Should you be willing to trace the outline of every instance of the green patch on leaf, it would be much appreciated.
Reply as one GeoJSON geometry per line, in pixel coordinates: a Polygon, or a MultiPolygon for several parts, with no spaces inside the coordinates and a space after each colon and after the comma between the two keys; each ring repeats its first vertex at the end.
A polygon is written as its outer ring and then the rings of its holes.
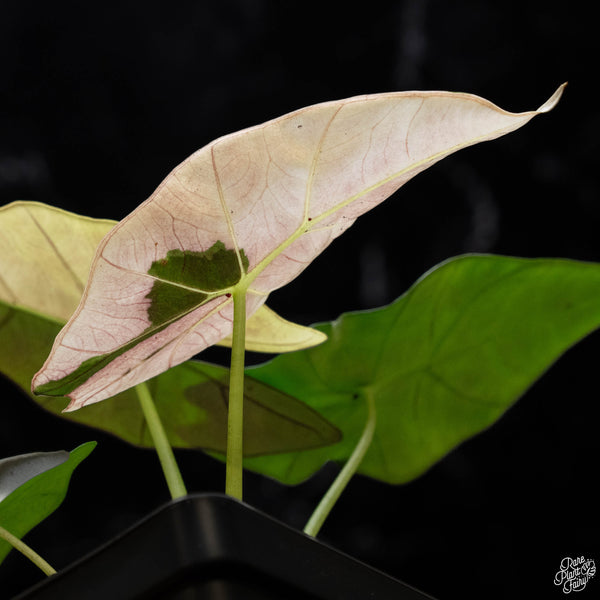
{"type": "Polygon", "coordinates": [[[63,378],[58,380],[52,380],[34,388],[33,393],[37,395],[60,396],[66,396],[74,389],[85,382],[93,375],[102,369],[118,356],[127,350],[126,346],[114,352],[90,358],[86,360],[75,370],[63,378]]]}
{"type": "Polygon", "coordinates": [[[236,284],[243,274],[240,265],[245,273],[249,265],[248,260],[243,250],[240,251],[240,260],[235,250],[226,250],[222,241],[218,241],[206,251],[200,252],[176,249],[168,250],[167,257],[153,262],[148,274],[158,278],[147,296],[152,302],[148,310],[149,319],[154,324],[160,324],[180,316],[201,305],[208,298],[210,293],[226,289],[236,284]]]}
{"type": "MultiPolygon", "coordinates": [[[[50,381],[35,387],[34,391],[35,395],[66,396],[80,386],[96,373],[107,367],[115,359],[140,343],[163,330],[175,320],[196,309],[209,299],[210,293],[229,288],[240,280],[242,273],[237,255],[235,250],[226,250],[222,241],[218,241],[205,252],[182,251],[178,249],[168,251],[166,258],[154,262],[147,273],[158,278],[147,297],[153,301],[148,309],[148,317],[152,324],[137,337],[112,352],[86,359],[80,366],[62,379],[50,381]]],[[[244,272],[248,267],[248,260],[242,249],[240,255],[244,272]]]]}
{"type": "Polygon", "coordinates": [[[147,296],[152,302],[148,309],[148,314],[149,318],[153,324],[169,323],[178,316],[184,315],[204,304],[209,296],[207,294],[184,289],[162,281],[156,281],[147,296]]]}
{"type": "MultiPolygon", "coordinates": [[[[227,250],[222,241],[217,241],[208,250],[201,252],[176,249],[167,251],[167,258],[154,261],[148,272],[149,274],[164,280],[209,292],[220,290],[233,285],[238,282],[242,274],[237,254],[233,249],[227,250]]],[[[248,260],[243,250],[240,251],[241,260],[244,271],[248,269],[248,260]]]]}

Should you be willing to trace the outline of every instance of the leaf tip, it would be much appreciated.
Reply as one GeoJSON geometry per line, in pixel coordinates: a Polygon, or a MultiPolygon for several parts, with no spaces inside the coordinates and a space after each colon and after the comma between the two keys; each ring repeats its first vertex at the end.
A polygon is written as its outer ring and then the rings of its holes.
{"type": "Polygon", "coordinates": [[[313,329],[312,339],[313,345],[314,346],[319,345],[325,342],[328,338],[327,334],[322,331],[315,329],[313,329]]]}
{"type": "Polygon", "coordinates": [[[98,441],[92,440],[81,444],[72,450],[69,454],[73,454],[74,453],[79,454],[79,453],[83,454],[83,459],[90,455],[93,450],[97,447],[98,441]]]}
{"type": "Polygon", "coordinates": [[[83,407],[85,405],[81,403],[82,402],[67,396],[70,400],[69,404],[60,412],[65,413],[73,412],[83,407]]]}
{"type": "Polygon", "coordinates": [[[557,88],[557,89],[547,101],[543,105],[538,108],[536,112],[541,113],[545,113],[551,111],[558,103],[568,83],[569,82],[565,82],[557,88]]]}

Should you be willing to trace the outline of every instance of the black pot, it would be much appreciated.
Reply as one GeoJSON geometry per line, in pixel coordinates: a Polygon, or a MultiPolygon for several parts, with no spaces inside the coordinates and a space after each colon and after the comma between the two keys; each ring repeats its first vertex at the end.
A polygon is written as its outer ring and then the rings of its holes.
{"type": "Polygon", "coordinates": [[[101,548],[18,596],[14,600],[312,600],[373,600],[432,600],[430,597],[240,502],[222,494],[197,494],[170,502],[101,548]]]}

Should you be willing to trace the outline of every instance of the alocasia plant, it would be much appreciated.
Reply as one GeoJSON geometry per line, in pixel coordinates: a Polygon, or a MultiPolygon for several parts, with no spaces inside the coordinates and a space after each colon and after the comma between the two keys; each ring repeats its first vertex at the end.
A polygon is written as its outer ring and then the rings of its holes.
{"type": "MultiPolygon", "coordinates": [[[[42,316],[53,332],[75,311],[57,337],[46,362],[33,379],[32,388],[40,403],[51,403],[55,412],[63,396],[69,396],[68,412],[100,410],[107,398],[126,398],[130,387],[136,388],[155,441],[163,434],[167,445],[186,437],[208,439],[217,421],[228,419],[227,447],[204,443],[203,448],[227,453],[227,492],[241,498],[243,398],[276,413],[276,419],[310,429],[313,441],[294,444],[294,436],[272,434],[268,429],[248,428],[259,454],[280,454],[246,459],[246,466],[292,484],[304,479],[329,459],[348,463],[305,530],[314,535],[349,476],[358,471],[394,483],[412,480],[462,440],[492,423],[567,347],[598,326],[600,315],[591,299],[597,297],[598,266],[566,261],[528,261],[498,257],[461,257],[436,268],[393,304],[373,312],[344,315],[336,322],[308,330],[286,323],[291,342],[281,342],[281,320],[264,306],[269,293],[290,281],[361,215],[391,195],[409,179],[454,151],[510,132],[557,105],[563,85],[536,111],[510,114],[478,96],[440,92],[391,93],[359,97],[308,107],[255,127],[219,139],[192,155],[170,174],[152,196],[119,224],[97,222],[89,236],[86,266],[74,267],[74,258],[84,246],[53,252],[57,270],[44,275],[62,279],[42,305],[23,301],[10,284],[17,260],[7,260],[0,272],[0,298],[11,313],[1,330],[16,335],[6,323],[42,316]],[[310,347],[324,340],[328,333],[331,338],[321,346],[286,355],[246,372],[254,391],[244,387],[244,349],[249,347],[270,352],[310,347]],[[233,346],[230,375],[221,367],[186,361],[205,348],[228,338],[233,346]],[[170,423],[168,413],[190,401],[217,419],[203,430],[198,422],[170,423]],[[171,409],[159,401],[163,389],[176,391],[171,409]],[[151,415],[154,395],[166,427],[151,415]],[[96,243],[97,248],[85,289],[81,288],[96,243]],[[60,315],[50,306],[55,299],[64,306],[60,315]],[[557,280],[571,282],[557,291],[552,287],[557,280]],[[306,411],[294,403],[293,395],[305,402],[306,411]],[[525,318],[527,329],[516,326],[525,318]]],[[[37,223],[36,227],[57,250],[53,237],[37,223]]],[[[21,386],[26,367],[11,375],[21,386]]],[[[128,427],[116,434],[128,440],[128,427]]]]}

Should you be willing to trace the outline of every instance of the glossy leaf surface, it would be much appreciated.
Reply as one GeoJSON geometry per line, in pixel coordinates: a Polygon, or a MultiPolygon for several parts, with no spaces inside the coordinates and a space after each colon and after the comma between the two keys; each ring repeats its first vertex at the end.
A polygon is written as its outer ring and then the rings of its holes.
{"type": "Polygon", "coordinates": [[[83,301],[57,339],[50,356],[32,383],[37,394],[70,396],[70,411],[101,400],[173,367],[230,334],[232,327],[232,289],[246,292],[246,306],[249,316],[263,304],[268,294],[296,277],[332,240],[348,228],[356,218],[384,200],[415,175],[454,151],[513,131],[556,104],[562,92],[562,87],[537,111],[512,114],[477,96],[444,92],[409,92],[363,96],[308,107],[255,127],[219,139],[193,154],[170,174],[151,197],[115,227],[99,246],[83,301]]]}
{"type": "Polygon", "coordinates": [[[285,391],[292,391],[343,431],[343,441],[329,448],[246,461],[248,467],[288,483],[298,483],[311,475],[329,460],[346,462],[365,425],[367,414],[366,395],[371,394],[376,404],[376,427],[374,440],[358,472],[391,483],[403,483],[418,476],[463,441],[493,424],[570,346],[600,326],[600,264],[555,259],[523,259],[494,256],[464,256],[445,262],[424,276],[409,291],[392,304],[378,310],[344,314],[336,321],[318,326],[330,337],[321,347],[281,356],[264,365],[246,370],[253,377],[285,391]]]}
{"type": "MultiPolygon", "coordinates": [[[[31,477],[27,478],[17,487],[10,492],[0,503],[0,525],[20,539],[28,532],[58,508],[65,498],[71,477],[75,469],[94,449],[96,442],[87,442],[56,461],[57,453],[40,453],[11,458],[14,468],[26,470],[31,477]],[[39,470],[40,462],[44,460],[44,454],[48,454],[47,459],[48,468],[39,470]]],[[[0,539],[0,563],[13,547],[5,541],[0,539]]],[[[2,472],[0,472],[0,487],[3,487],[2,478],[2,472]]],[[[10,476],[14,481],[15,475],[11,472],[10,476]]]]}
{"type": "MultiPolygon", "coordinates": [[[[67,317],[75,308],[79,299],[74,281],[85,280],[94,252],[90,239],[100,239],[114,223],[89,219],[36,203],[16,203],[0,209],[0,228],[3,233],[3,246],[0,255],[0,279],[5,285],[0,290],[0,371],[9,377],[44,408],[58,415],[65,409],[66,398],[34,397],[30,391],[31,378],[49,352],[53,341],[67,317]],[[64,260],[64,248],[67,243],[80,250],[70,263],[64,260]],[[52,277],[45,273],[45,265],[53,265],[58,265],[52,277]],[[77,273],[77,280],[68,273],[77,273]]],[[[189,362],[149,383],[171,443],[177,447],[225,450],[226,433],[223,418],[227,370],[198,362],[189,362]]],[[[339,432],[303,404],[291,397],[249,380],[246,385],[247,405],[245,420],[247,431],[245,451],[251,455],[317,446],[339,440],[339,432]]],[[[105,402],[65,416],[71,420],[110,432],[133,444],[150,447],[152,443],[135,390],[130,389],[105,402]]],[[[325,338],[322,333],[287,322],[263,306],[255,315],[258,325],[249,320],[248,326],[255,329],[252,344],[290,348],[325,338]]]]}

